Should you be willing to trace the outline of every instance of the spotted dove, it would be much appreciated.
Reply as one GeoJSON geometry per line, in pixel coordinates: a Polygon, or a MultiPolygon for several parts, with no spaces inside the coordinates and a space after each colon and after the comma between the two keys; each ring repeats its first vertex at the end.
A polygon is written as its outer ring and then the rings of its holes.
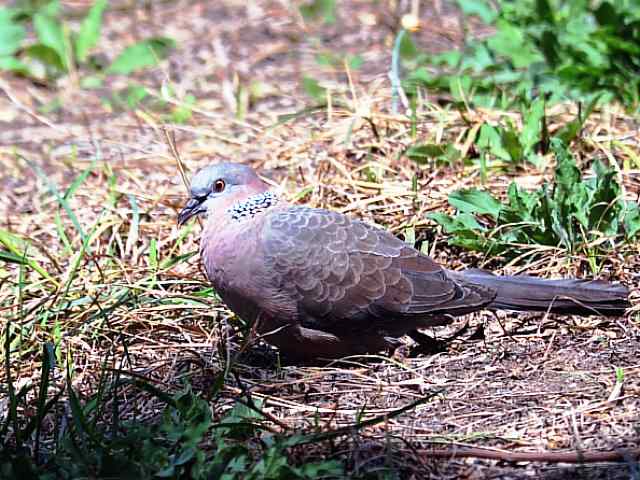
{"type": "Polygon", "coordinates": [[[622,315],[628,305],[628,289],[620,284],[575,279],[543,280],[528,276],[498,276],[484,270],[450,271],[386,231],[336,212],[289,204],[272,192],[250,167],[233,163],[221,163],[202,168],[192,179],[190,199],[178,217],[179,225],[198,214],[206,216],[200,247],[201,256],[208,278],[228,307],[244,320],[252,323],[268,342],[280,348],[284,354],[300,359],[334,358],[395,348],[399,337],[418,328],[448,323],[450,317],[485,309],[504,309],[518,311],[539,311],[583,315],[597,314],[611,316],[622,315]]]}

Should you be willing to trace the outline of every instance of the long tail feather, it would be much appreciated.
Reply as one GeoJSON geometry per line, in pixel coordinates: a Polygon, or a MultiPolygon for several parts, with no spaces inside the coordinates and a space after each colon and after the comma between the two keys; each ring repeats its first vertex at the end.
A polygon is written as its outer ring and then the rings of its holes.
{"type": "Polygon", "coordinates": [[[586,315],[621,316],[630,305],[628,298],[630,292],[624,285],[598,280],[588,280],[570,279],[548,280],[527,276],[499,276],[487,271],[478,269],[472,269],[460,273],[466,281],[479,284],[494,289],[497,293],[496,298],[486,307],[490,309],[502,309],[520,311],[546,311],[565,314],[586,315]]]}

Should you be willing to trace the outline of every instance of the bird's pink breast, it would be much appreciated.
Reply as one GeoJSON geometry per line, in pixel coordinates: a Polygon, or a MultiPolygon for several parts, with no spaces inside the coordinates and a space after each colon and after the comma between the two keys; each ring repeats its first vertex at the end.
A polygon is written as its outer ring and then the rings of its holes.
{"type": "Polygon", "coordinates": [[[257,313],[258,303],[251,300],[259,297],[261,291],[265,289],[268,278],[264,271],[261,254],[259,238],[264,220],[264,214],[259,214],[251,218],[239,220],[234,220],[227,215],[222,216],[218,219],[209,219],[205,228],[201,242],[201,255],[207,275],[217,292],[232,310],[247,321],[251,321],[257,313]]]}

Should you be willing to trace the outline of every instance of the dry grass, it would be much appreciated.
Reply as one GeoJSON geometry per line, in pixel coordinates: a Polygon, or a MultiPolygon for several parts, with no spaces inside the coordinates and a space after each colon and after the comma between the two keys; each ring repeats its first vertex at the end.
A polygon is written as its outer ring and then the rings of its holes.
{"type": "MultiPolygon", "coordinates": [[[[0,270],[0,324],[15,340],[10,372],[18,387],[38,382],[41,342],[54,342],[58,364],[54,384],[62,388],[68,365],[76,388],[87,398],[96,390],[103,366],[135,372],[165,391],[180,389],[186,379],[204,393],[242,342],[237,320],[210,294],[196,256],[179,257],[197,250],[198,224],[179,230],[174,219],[187,194],[163,132],[167,129],[189,171],[224,158],[253,164],[293,201],[344,211],[399,233],[412,226],[420,239],[429,239],[429,252],[449,268],[497,264],[488,259],[449,248],[444,237],[425,218],[426,213],[446,209],[448,192],[480,183],[478,166],[418,166],[400,154],[413,140],[408,117],[388,114],[390,99],[386,75],[390,34],[380,23],[388,16],[359,3],[338,32],[316,31],[278,2],[255,2],[250,9],[231,1],[214,8],[205,2],[167,2],[129,18],[128,13],[111,13],[105,27],[116,48],[131,36],[159,30],[177,39],[182,48],[164,67],[140,80],[160,95],[160,82],[172,84],[177,105],[188,91],[199,100],[188,125],[169,124],[160,112],[148,110],[121,111],[103,106],[98,99],[127,83],[117,78],[100,92],[80,91],[63,78],[56,89],[41,89],[19,78],[1,77],[0,179],[2,228],[29,242],[27,253],[48,275],[7,263],[0,270]],[[307,101],[297,87],[301,71],[333,86],[333,105],[346,105],[277,125],[278,115],[301,110],[307,101]],[[366,67],[346,81],[343,71],[319,70],[312,53],[329,48],[342,52],[365,51],[366,67]],[[234,118],[239,89],[258,81],[268,83],[271,94],[255,101],[243,119],[234,118]],[[51,114],[38,113],[39,107],[59,97],[63,109],[51,114]],[[83,171],[88,175],[62,203],[52,189],[61,196],[83,171]],[[378,16],[375,27],[362,24],[370,13],[378,16]],[[334,43],[323,43],[320,34],[336,35],[334,43]],[[78,220],[75,227],[65,205],[78,220]]],[[[561,477],[626,478],[631,464],[573,468],[535,463],[507,464],[489,460],[433,458],[421,450],[431,445],[477,446],[514,451],[616,450],[640,447],[640,321],[637,302],[629,316],[615,320],[536,315],[478,313],[460,321],[484,329],[479,341],[467,335],[452,342],[447,352],[431,356],[353,358],[350,363],[323,367],[279,366],[273,350],[256,345],[233,366],[223,391],[225,400],[212,405],[217,415],[229,408],[239,394],[260,398],[275,430],[327,430],[391,412],[436,390],[442,393],[413,411],[335,441],[292,452],[297,457],[343,456],[355,474],[392,466],[404,477],[561,477]],[[615,366],[624,369],[623,390],[616,392],[615,366]]],[[[575,151],[581,160],[603,157],[617,161],[628,199],[640,196],[637,121],[613,107],[592,116],[575,151]]],[[[418,117],[417,139],[432,141],[452,140],[463,146],[474,124],[509,113],[482,110],[459,113],[426,102],[418,117]]],[[[588,274],[586,259],[566,257],[562,251],[548,250],[537,261],[504,270],[550,276],[588,274]]],[[[603,275],[629,283],[637,301],[640,264],[638,244],[626,246],[607,261],[603,275]]],[[[516,170],[496,170],[486,186],[501,195],[511,179],[535,187],[552,172],[524,166],[516,170]]],[[[152,418],[160,406],[145,393],[131,388],[128,394],[131,416],[152,418]]],[[[448,43],[459,37],[444,10],[441,24],[448,43]]],[[[563,124],[570,106],[549,115],[557,125],[563,124]]],[[[452,332],[440,329],[431,332],[441,339],[452,332]]],[[[0,405],[6,405],[5,390],[0,387],[0,405]]]]}

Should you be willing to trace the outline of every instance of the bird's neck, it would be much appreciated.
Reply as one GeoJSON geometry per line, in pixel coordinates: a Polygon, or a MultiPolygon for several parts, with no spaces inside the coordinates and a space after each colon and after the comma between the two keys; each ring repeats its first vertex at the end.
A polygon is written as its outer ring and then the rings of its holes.
{"type": "Polygon", "coordinates": [[[261,213],[278,204],[280,200],[276,194],[270,191],[265,191],[250,196],[233,204],[232,206],[227,209],[226,213],[232,221],[241,221],[252,218],[261,213]]]}

